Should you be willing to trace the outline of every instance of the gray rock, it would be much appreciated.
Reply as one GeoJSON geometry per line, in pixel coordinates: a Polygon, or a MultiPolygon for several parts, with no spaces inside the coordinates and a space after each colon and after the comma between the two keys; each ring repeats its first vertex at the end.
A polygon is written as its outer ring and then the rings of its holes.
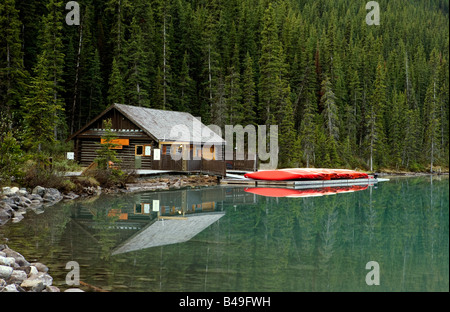
{"type": "Polygon", "coordinates": [[[31,265],[29,268],[30,269],[28,273],[28,277],[31,277],[33,275],[37,275],[39,273],[38,269],[34,266],[31,265]]]}
{"type": "Polygon", "coordinates": [[[0,209],[0,224],[3,224],[7,222],[11,217],[11,213],[9,213],[5,210],[4,209],[0,209]]]}
{"type": "Polygon", "coordinates": [[[48,188],[45,193],[43,197],[45,200],[45,196],[46,197],[50,196],[55,197],[57,198],[62,197],[60,192],[57,189],[53,188],[48,188]]]}
{"type": "Polygon", "coordinates": [[[46,191],[45,187],[37,186],[32,190],[32,194],[39,195],[41,197],[43,197],[46,191]]]}
{"type": "Polygon", "coordinates": [[[43,291],[50,292],[60,292],[60,289],[58,287],[54,286],[46,286],[46,289],[43,291]]]}
{"type": "Polygon", "coordinates": [[[19,222],[24,218],[22,214],[20,214],[18,215],[13,217],[11,220],[13,223],[17,223],[19,222]]]}
{"type": "Polygon", "coordinates": [[[5,280],[9,278],[11,275],[13,271],[13,268],[9,266],[1,265],[0,266],[0,278],[5,280]]]}
{"type": "Polygon", "coordinates": [[[24,196],[20,196],[20,201],[29,205],[32,203],[31,200],[24,196]]]}
{"type": "Polygon", "coordinates": [[[27,279],[27,275],[25,271],[19,270],[14,270],[11,275],[8,281],[9,283],[13,283],[20,284],[26,279],[27,279]]]}
{"type": "Polygon", "coordinates": [[[16,286],[15,284],[12,284],[5,286],[2,291],[3,292],[19,292],[19,291],[16,286]]]}
{"type": "Polygon", "coordinates": [[[31,263],[31,267],[35,267],[39,272],[47,273],[48,271],[49,270],[47,266],[39,262],[35,262],[37,263],[31,263]]]}
{"type": "Polygon", "coordinates": [[[84,292],[84,291],[78,288],[70,288],[68,289],[67,289],[63,292],[84,292]]]}
{"type": "Polygon", "coordinates": [[[8,248],[3,249],[3,251],[6,255],[8,257],[13,257],[18,265],[22,267],[26,267],[30,266],[30,263],[19,253],[7,247],[8,248]]]}
{"type": "Polygon", "coordinates": [[[11,196],[15,194],[19,191],[19,188],[17,187],[4,187],[3,190],[3,194],[7,196],[11,196]]]}
{"type": "Polygon", "coordinates": [[[51,286],[52,284],[53,279],[49,274],[40,272],[38,274],[34,274],[30,276],[26,279],[20,284],[21,287],[31,289],[35,291],[43,291],[41,290],[47,286],[51,286]]]}
{"type": "Polygon", "coordinates": [[[15,259],[12,257],[6,257],[0,256],[0,265],[3,265],[13,267],[15,263],[15,259]]]}
{"type": "Polygon", "coordinates": [[[2,193],[5,194],[10,192],[11,188],[9,187],[3,187],[2,189],[2,193]]]}

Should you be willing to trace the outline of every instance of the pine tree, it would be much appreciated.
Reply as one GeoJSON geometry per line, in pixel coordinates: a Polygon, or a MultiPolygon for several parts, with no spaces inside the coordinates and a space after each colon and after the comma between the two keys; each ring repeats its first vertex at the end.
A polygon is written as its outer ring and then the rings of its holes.
{"type": "MultiPolygon", "coordinates": [[[[64,118],[62,118],[62,112],[64,106],[62,96],[61,97],[63,79],[64,61],[64,56],[62,38],[62,29],[64,19],[62,13],[63,4],[62,1],[56,0],[49,0],[47,7],[48,13],[43,19],[43,29],[41,35],[42,49],[40,58],[38,62],[42,62],[39,66],[46,67],[46,75],[45,80],[53,82],[52,90],[53,96],[53,102],[52,106],[55,116],[56,121],[54,125],[54,136],[56,140],[58,136],[58,128],[64,127],[64,118]]],[[[43,71],[37,71],[41,73],[43,71]]]]}
{"type": "Polygon", "coordinates": [[[286,69],[283,52],[278,36],[278,31],[275,18],[275,12],[270,2],[269,6],[266,10],[263,19],[263,29],[261,33],[261,56],[259,60],[260,70],[259,93],[259,109],[263,122],[268,125],[274,120],[278,119],[276,113],[286,96],[283,91],[286,87],[285,77],[286,69]]]}
{"type": "Polygon", "coordinates": [[[336,98],[332,88],[331,82],[328,77],[322,81],[321,90],[322,96],[320,100],[320,103],[323,108],[322,113],[323,118],[324,122],[324,127],[327,133],[327,136],[337,142],[339,139],[339,120],[336,102],[336,98]]]}
{"type": "Polygon", "coordinates": [[[242,77],[242,90],[243,112],[244,118],[242,122],[244,126],[252,124],[256,126],[256,92],[255,77],[253,67],[253,60],[248,51],[244,63],[244,71],[242,77]]]}
{"type": "Polygon", "coordinates": [[[369,152],[369,163],[370,171],[373,171],[374,167],[374,157],[378,164],[382,164],[382,159],[384,156],[384,143],[385,135],[384,137],[383,115],[386,103],[385,69],[384,69],[382,60],[380,59],[378,63],[376,74],[376,78],[373,84],[373,90],[368,105],[368,111],[366,117],[366,126],[368,130],[366,141],[369,152]]]}
{"type": "Polygon", "coordinates": [[[427,90],[425,98],[424,109],[424,135],[423,133],[424,141],[424,150],[429,161],[430,167],[430,172],[433,172],[433,167],[439,147],[440,121],[437,110],[438,109],[437,96],[437,88],[436,81],[432,80],[427,90]]]}
{"type": "Polygon", "coordinates": [[[179,101],[177,106],[177,110],[182,111],[190,111],[192,102],[195,97],[195,84],[194,80],[190,77],[189,58],[187,51],[186,51],[183,58],[182,66],[180,74],[178,89],[180,93],[179,94],[179,101]]]}
{"type": "Polygon", "coordinates": [[[162,71],[159,66],[157,69],[154,88],[153,99],[151,107],[153,108],[160,109],[164,109],[164,80],[162,71]]]}
{"type": "Polygon", "coordinates": [[[314,131],[315,127],[316,103],[315,96],[312,91],[308,91],[308,92],[303,110],[302,119],[300,130],[300,138],[303,157],[306,163],[306,167],[309,168],[310,164],[313,162],[315,141],[314,131]]]}
{"type": "Polygon", "coordinates": [[[242,103],[242,93],[240,83],[239,53],[239,51],[236,44],[235,46],[231,62],[232,62],[228,70],[228,74],[225,79],[225,92],[227,112],[227,124],[232,125],[242,124],[242,122],[244,119],[244,111],[242,103]]]}
{"type": "Polygon", "coordinates": [[[140,106],[149,107],[150,104],[148,91],[150,88],[150,84],[148,70],[149,66],[148,53],[147,49],[144,44],[144,36],[136,18],[137,17],[133,17],[130,27],[130,37],[126,48],[128,59],[128,72],[126,86],[127,84],[126,93],[126,97],[130,104],[140,106]]]}
{"type": "Polygon", "coordinates": [[[108,104],[110,105],[116,103],[124,103],[125,97],[125,92],[124,83],[122,77],[122,75],[119,69],[118,63],[114,57],[113,61],[111,74],[109,79],[108,104]]]}
{"type": "Polygon", "coordinates": [[[0,2],[0,111],[4,112],[11,123],[14,112],[18,111],[21,104],[26,81],[28,74],[24,67],[23,60],[23,54],[21,49],[22,43],[20,37],[21,23],[19,19],[19,11],[16,9],[14,0],[7,0],[0,2]]]}
{"type": "Polygon", "coordinates": [[[172,81],[171,56],[171,47],[170,43],[172,39],[172,30],[173,28],[171,18],[171,1],[163,0],[157,0],[155,3],[156,40],[158,53],[156,57],[156,61],[159,67],[162,81],[162,98],[161,109],[168,109],[171,107],[172,95],[172,91],[171,87],[172,81]]]}
{"type": "Polygon", "coordinates": [[[286,167],[288,168],[297,167],[301,156],[300,142],[297,136],[295,128],[294,116],[291,102],[289,99],[286,104],[282,108],[281,116],[283,116],[282,120],[279,124],[279,167],[286,167]]]}
{"type": "Polygon", "coordinates": [[[109,119],[104,121],[104,125],[103,126],[105,130],[105,135],[101,137],[101,142],[100,148],[96,150],[97,156],[95,159],[99,169],[103,170],[107,170],[114,169],[116,164],[121,161],[118,159],[116,150],[114,148],[118,146],[118,144],[114,143],[114,140],[117,139],[114,132],[111,130],[112,126],[112,121],[113,120],[109,119]]]}
{"type": "Polygon", "coordinates": [[[95,49],[88,59],[87,62],[87,71],[82,82],[86,91],[84,98],[88,100],[89,106],[88,104],[87,120],[91,120],[95,116],[102,112],[106,107],[103,98],[103,94],[102,87],[104,82],[101,73],[101,63],[99,54],[98,49],[95,49]]]}
{"type": "Polygon", "coordinates": [[[34,152],[40,152],[44,144],[47,144],[54,141],[55,137],[53,131],[58,121],[56,112],[62,109],[54,99],[54,81],[49,80],[49,75],[44,54],[39,56],[37,64],[35,68],[33,77],[31,78],[30,93],[29,97],[26,99],[24,109],[24,142],[26,147],[34,152]]]}

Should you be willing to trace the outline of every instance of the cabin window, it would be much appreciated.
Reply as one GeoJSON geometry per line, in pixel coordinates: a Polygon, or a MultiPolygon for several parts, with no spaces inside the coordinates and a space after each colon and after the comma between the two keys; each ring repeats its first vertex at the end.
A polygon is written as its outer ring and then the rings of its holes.
{"type": "Polygon", "coordinates": [[[144,148],[144,156],[151,156],[151,145],[145,145],[144,148]]]}
{"type": "Polygon", "coordinates": [[[149,214],[150,212],[150,203],[142,203],[141,206],[141,212],[142,210],[144,214],[149,214]]]}
{"type": "Polygon", "coordinates": [[[165,148],[165,155],[170,155],[171,153],[171,146],[170,145],[166,145],[165,148]]]}
{"type": "Polygon", "coordinates": [[[144,146],[142,145],[136,145],[135,148],[135,156],[143,156],[144,154],[144,146]]]}

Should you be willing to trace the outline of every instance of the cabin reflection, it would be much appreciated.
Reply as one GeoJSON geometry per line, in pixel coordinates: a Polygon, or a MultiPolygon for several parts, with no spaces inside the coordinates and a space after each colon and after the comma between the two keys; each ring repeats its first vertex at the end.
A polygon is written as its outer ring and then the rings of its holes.
{"type": "Polygon", "coordinates": [[[260,188],[222,187],[215,187],[136,193],[138,194],[115,196],[104,196],[93,202],[80,202],[72,208],[72,221],[89,240],[108,236],[109,245],[107,249],[114,255],[149,248],[185,242],[190,240],[210,226],[219,221],[226,213],[227,208],[246,205],[253,205],[263,202],[271,201],[270,197],[299,197],[328,195],[347,192],[363,191],[368,186],[359,186],[302,190],[267,188],[260,188]]]}
{"type": "Polygon", "coordinates": [[[116,242],[112,250],[112,255],[131,251],[184,242],[189,240],[216,222],[225,215],[225,206],[229,204],[247,204],[256,203],[257,199],[256,195],[245,192],[243,188],[207,187],[209,188],[175,190],[152,192],[146,192],[128,195],[100,197],[96,202],[80,202],[72,208],[71,219],[84,233],[89,232],[91,238],[102,232],[110,231],[116,242]]]}

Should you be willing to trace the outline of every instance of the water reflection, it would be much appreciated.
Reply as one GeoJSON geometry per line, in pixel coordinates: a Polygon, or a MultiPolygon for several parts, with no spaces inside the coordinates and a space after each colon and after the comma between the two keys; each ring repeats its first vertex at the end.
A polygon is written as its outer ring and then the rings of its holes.
{"type": "Polygon", "coordinates": [[[239,187],[219,187],[191,190],[152,192],[130,195],[104,196],[88,201],[67,202],[47,210],[42,214],[26,218],[19,223],[0,228],[0,234],[10,238],[10,246],[22,252],[27,257],[48,264],[57,286],[64,286],[66,261],[78,261],[81,268],[81,280],[107,290],[126,291],[448,291],[449,257],[448,178],[432,179],[426,177],[396,179],[353,192],[345,192],[330,196],[310,197],[270,197],[258,190],[239,187]],[[381,285],[376,287],[365,284],[367,261],[378,261],[381,272],[381,285]]]}

